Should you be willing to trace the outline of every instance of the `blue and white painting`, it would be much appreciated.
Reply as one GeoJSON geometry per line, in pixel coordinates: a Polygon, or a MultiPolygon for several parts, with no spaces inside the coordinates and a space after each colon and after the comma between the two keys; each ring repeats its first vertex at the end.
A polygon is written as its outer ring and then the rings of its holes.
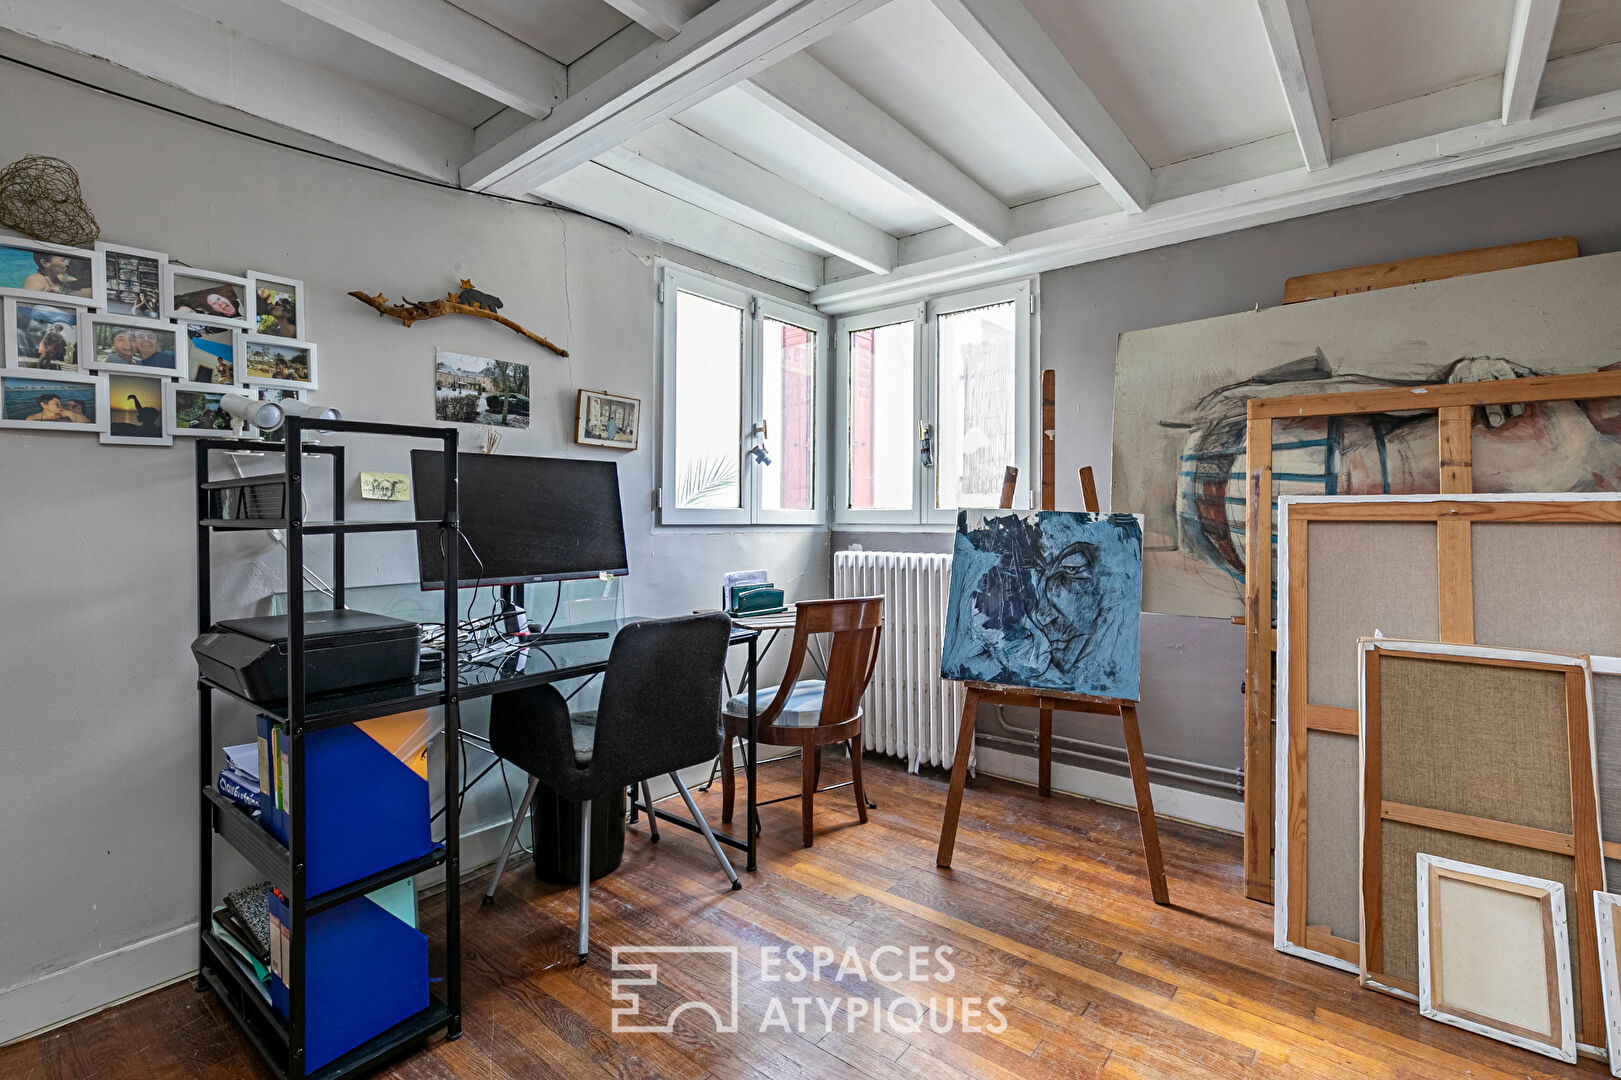
{"type": "Polygon", "coordinates": [[[1143,561],[1141,519],[1135,515],[1048,511],[960,511],[955,539],[941,677],[1132,700],[1139,698],[1140,650],[1139,633],[1143,561]]]}

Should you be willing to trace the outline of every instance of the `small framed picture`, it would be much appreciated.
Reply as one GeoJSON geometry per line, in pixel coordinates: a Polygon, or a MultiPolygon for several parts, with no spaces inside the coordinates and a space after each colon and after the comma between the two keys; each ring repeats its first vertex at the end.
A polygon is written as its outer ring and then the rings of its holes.
{"type": "MultiPolygon", "coordinates": [[[[87,349],[82,365],[92,370],[124,370],[139,368],[152,375],[179,376],[185,374],[177,347],[179,328],[171,323],[156,323],[140,318],[91,314],[83,314],[80,320],[80,335],[87,349]]],[[[117,409],[117,399],[113,400],[113,409],[117,409]]]]}
{"type": "Polygon", "coordinates": [[[223,411],[220,401],[227,396],[252,397],[248,389],[193,382],[177,382],[168,384],[170,403],[166,411],[171,434],[183,436],[202,436],[228,434],[232,431],[233,418],[223,411]]]}
{"type": "Polygon", "coordinates": [[[108,390],[106,379],[84,374],[31,372],[4,369],[0,374],[0,428],[10,428],[87,433],[108,431],[108,390]]]}
{"type": "Polygon", "coordinates": [[[168,257],[163,253],[97,241],[96,246],[95,305],[107,314],[162,320],[170,309],[168,257]]]}
{"type": "Polygon", "coordinates": [[[639,399],[619,396],[581,389],[578,393],[576,443],[633,450],[639,445],[639,399]]]}
{"type": "Polygon", "coordinates": [[[183,340],[184,356],[184,378],[192,382],[232,386],[240,385],[242,330],[202,323],[179,323],[178,336],[183,340]]]}
{"type": "Polygon", "coordinates": [[[67,247],[14,236],[0,236],[0,294],[30,299],[53,301],[88,307],[95,305],[95,251],[88,249],[67,247]]]}
{"type": "Polygon", "coordinates": [[[246,278],[187,267],[170,265],[171,298],[168,315],[178,321],[192,321],[239,328],[250,332],[254,326],[246,278]]]}
{"type": "Polygon", "coordinates": [[[306,329],[303,318],[302,303],[304,288],[302,282],[282,276],[250,271],[248,275],[249,295],[252,301],[256,333],[262,336],[301,339],[306,329]]]}
{"type": "MultiPolygon", "coordinates": [[[[266,385],[250,380],[245,388],[256,400],[274,402],[278,404],[288,400],[303,401],[308,400],[308,394],[304,390],[272,385],[266,385]]],[[[251,433],[257,432],[262,439],[274,441],[279,438],[280,428],[272,429],[260,429],[249,426],[247,430],[251,433]]]]}
{"type": "Polygon", "coordinates": [[[243,338],[242,378],[258,385],[269,385],[293,388],[314,389],[317,385],[316,362],[316,346],[311,342],[251,334],[243,338]]]}
{"type": "Polygon", "coordinates": [[[78,371],[80,362],[79,318],[83,309],[65,304],[10,297],[5,297],[0,303],[3,313],[4,367],[33,368],[48,371],[78,371]]]}
{"type": "Polygon", "coordinates": [[[170,380],[148,374],[130,374],[125,371],[110,371],[107,376],[108,426],[100,441],[105,444],[140,445],[172,445],[170,380]]]}

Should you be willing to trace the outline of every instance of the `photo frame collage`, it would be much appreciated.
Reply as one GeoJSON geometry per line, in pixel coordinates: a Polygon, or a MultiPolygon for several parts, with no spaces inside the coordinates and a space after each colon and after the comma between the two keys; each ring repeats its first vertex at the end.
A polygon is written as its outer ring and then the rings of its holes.
{"type": "Polygon", "coordinates": [[[230,434],[233,422],[220,406],[225,394],[271,400],[302,399],[317,386],[317,350],[303,322],[304,285],[299,279],[254,271],[239,275],[202,270],[171,261],[165,253],[106,242],[77,249],[0,233],[0,428],[99,435],[102,443],[120,445],[172,445],[173,437],[230,434]]]}

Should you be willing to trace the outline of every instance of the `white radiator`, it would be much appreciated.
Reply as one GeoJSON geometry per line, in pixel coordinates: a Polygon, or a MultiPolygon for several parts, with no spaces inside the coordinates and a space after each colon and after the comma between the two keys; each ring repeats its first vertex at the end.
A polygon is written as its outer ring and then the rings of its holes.
{"type": "Polygon", "coordinates": [[[951,560],[950,554],[844,551],[834,553],[834,595],[838,597],[877,595],[884,596],[884,625],[873,679],[864,698],[864,744],[870,749],[907,760],[911,772],[923,764],[948,767],[952,764],[963,699],[962,684],[940,679],[941,654],[947,607],[951,560]]]}

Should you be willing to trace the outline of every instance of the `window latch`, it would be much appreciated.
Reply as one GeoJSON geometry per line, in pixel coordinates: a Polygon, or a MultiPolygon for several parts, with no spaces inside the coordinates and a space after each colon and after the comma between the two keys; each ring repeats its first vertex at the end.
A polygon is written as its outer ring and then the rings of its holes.
{"type": "Polygon", "coordinates": [[[932,468],[934,464],[934,452],[933,441],[934,433],[932,425],[920,422],[918,426],[919,434],[919,449],[923,467],[932,468]]]}
{"type": "Polygon", "coordinates": [[[749,437],[751,444],[746,453],[754,458],[756,462],[762,466],[771,466],[771,459],[766,443],[768,427],[767,421],[762,420],[755,423],[751,429],[749,437]]]}

